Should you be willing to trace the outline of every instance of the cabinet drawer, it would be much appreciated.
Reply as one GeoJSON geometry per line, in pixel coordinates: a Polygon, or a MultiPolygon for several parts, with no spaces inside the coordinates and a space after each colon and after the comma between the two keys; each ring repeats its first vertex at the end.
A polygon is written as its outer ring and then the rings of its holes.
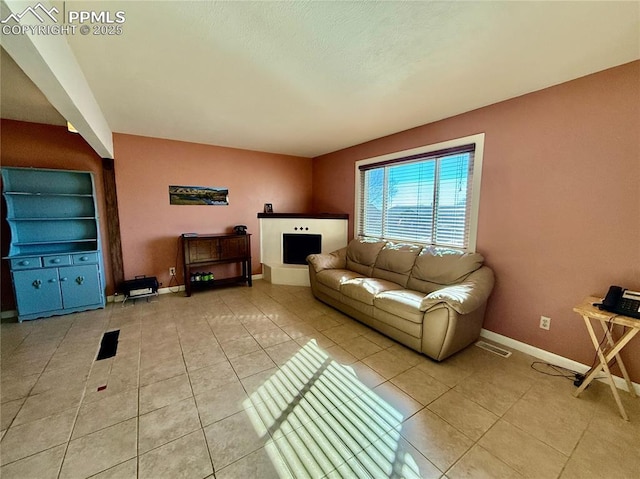
{"type": "Polygon", "coordinates": [[[42,267],[41,258],[39,257],[26,257],[28,258],[12,259],[11,262],[11,269],[14,270],[40,268],[42,267]]]}
{"type": "Polygon", "coordinates": [[[98,263],[98,258],[97,253],[83,253],[77,254],[72,255],[72,262],[74,265],[81,264],[89,264],[98,263]]]}
{"type": "Polygon", "coordinates": [[[43,264],[45,267],[65,265],[71,265],[71,260],[69,255],[60,255],[58,256],[45,256],[41,259],[43,259],[43,264]]]}

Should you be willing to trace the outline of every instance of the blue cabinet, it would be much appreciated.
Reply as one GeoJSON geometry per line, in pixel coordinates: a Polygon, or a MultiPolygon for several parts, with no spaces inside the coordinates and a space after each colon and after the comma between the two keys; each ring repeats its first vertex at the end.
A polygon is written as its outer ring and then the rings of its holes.
{"type": "Polygon", "coordinates": [[[11,268],[19,321],[103,307],[105,303],[103,270],[93,173],[77,171],[25,168],[2,168],[3,192],[7,206],[7,219],[11,232],[11,240],[8,258],[11,268]]]}

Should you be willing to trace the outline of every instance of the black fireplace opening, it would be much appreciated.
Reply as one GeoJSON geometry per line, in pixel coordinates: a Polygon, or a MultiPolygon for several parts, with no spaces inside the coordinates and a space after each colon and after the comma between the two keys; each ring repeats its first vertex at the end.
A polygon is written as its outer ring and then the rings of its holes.
{"type": "Polygon", "coordinates": [[[321,245],[322,235],[318,234],[283,234],[283,263],[288,264],[306,265],[306,257],[311,254],[321,253],[321,245]]]}

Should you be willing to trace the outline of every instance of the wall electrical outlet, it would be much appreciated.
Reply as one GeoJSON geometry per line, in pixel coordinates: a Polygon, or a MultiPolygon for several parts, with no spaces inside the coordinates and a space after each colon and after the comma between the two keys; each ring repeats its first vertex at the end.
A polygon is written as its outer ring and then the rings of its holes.
{"type": "Polygon", "coordinates": [[[170,267],[169,269],[169,273],[171,276],[175,276],[176,272],[176,268],[174,267],[170,267]]]}
{"type": "Polygon", "coordinates": [[[548,330],[550,329],[550,326],[551,318],[543,316],[540,317],[540,322],[539,326],[541,329],[548,330]]]}

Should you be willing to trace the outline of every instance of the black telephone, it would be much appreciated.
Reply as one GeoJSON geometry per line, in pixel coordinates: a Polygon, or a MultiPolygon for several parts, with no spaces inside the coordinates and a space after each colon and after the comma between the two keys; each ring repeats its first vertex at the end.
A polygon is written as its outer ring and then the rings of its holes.
{"type": "Polygon", "coordinates": [[[232,229],[234,229],[234,233],[238,235],[246,235],[247,227],[246,225],[237,225],[232,229]]]}
{"type": "Polygon", "coordinates": [[[623,288],[619,286],[611,286],[607,294],[602,303],[598,305],[599,309],[635,318],[640,319],[640,292],[632,291],[623,288]]]}

